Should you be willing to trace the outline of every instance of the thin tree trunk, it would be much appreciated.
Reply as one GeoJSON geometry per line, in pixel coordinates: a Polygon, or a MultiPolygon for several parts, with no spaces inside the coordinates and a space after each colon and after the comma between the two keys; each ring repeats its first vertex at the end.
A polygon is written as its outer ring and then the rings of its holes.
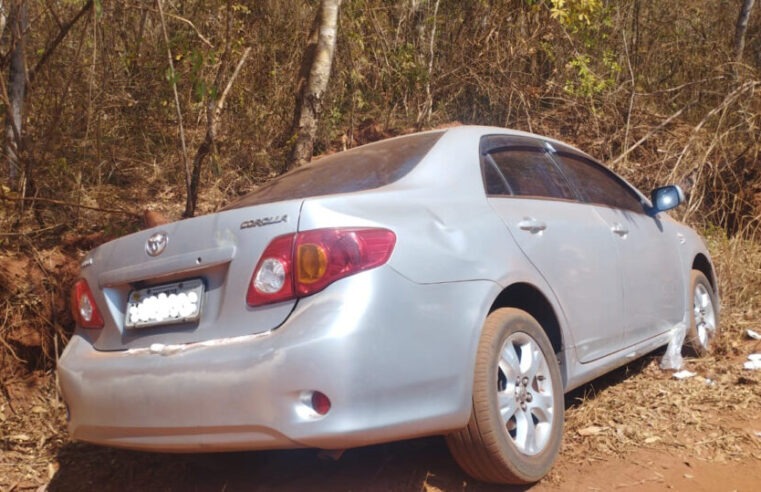
{"type": "MultiPolygon", "coordinates": [[[[428,53],[427,76],[425,88],[426,92],[426,96],[422,109],[418,112],[417,125],[418,129],[422,128],[424,124],[429,124],[431,119],[433,106],[433,97],[431,89],[431,82],[433,78],[433,71],[435,55],[435,45],[436,31],[437,15],[440,1],[436,0],[432,16],[428,53]]],[[[422,48],[422,43],[420,47],[422,48]]]]}
{"type": "Polygon", "coordinates": [[[183,121],[183,117],[177,87],[177,77],[175,69],[169,36],[167,31],[162,2],[164,0],[156,0],[162,32],[167,52],[167,57],[170,70],[171,84],[173,92],[178,121],[178,127],[181,145],[181,156],[183,167],[185,174],[185,182],[187,194],[190,195],[191,177],[191,172],[187,157],[187,149],[183,121]]]}
{"type": "MultiPolygon", "coordinates": [[[[27,1],[17,2],[11,2],[11,9],[8,18],[12,47],[10,58],[7,93],[3,95],[7,108],[5,133],[6,137],[5,150],[8,162],[8,176],[12,187],[24,193],[26,184],[30,178],[30,167],[28,163],[26,172],[22,172],[20,157],[23,129],[23,113],[27,84],[31,84],[35,76],[57,48],[73,26],[93,5],[93,0],[88,0],[73,18],[61,26],[57,35],[46,47],[39,60],[33,68],[27,70],[25,52],[25,41],[29,27],[28,10],[28,5],[27,1]]],[[[0,11],[0,25],[5,19],[5,10],[0,11]]],[[[0,32],[8,25],[0,26],[0,32]]],[[[0,8],[5,5],[0,1],[0,8]]]]}
{"type": "Polygon", "coordinates": [[[736,62],[740,62],[744,51],[746,34],[747,32],[750,15],[755,0],[743,0],[740,12],[737,20],[734,41],[734,53],[736,62]]]}
{"type": "Polygon", "coordinates": [[[0,35],[1,37],[4,32],[6,27],[7,21],[7,13],[6,9],[5,4],[6,3],[1,0],[0,1],[0,35]]]}
{"type": "Polygon", "coordinates": [[[28,9],[26,1],[13,6],[10,17],[12,48],[9,71],[8,96],[8,105],[6,119],[6,143],[5,147],[9,169],[9,179],[12,187],[18,189],[24,188],[18,183],[20,176],[21,168],[19,158],[19,152],[22,129],[22,121],[24,99],[26,90],[26,75],[25,38],[28,27],[28,9]]]}
{"type": "Polygon", "coordinates": [[[309,162],[312,157],[318,121],[322,109],[323,97],[328,85],[336,45],[338,22],[338,16],[341,0],[322,0],[315,21],[305,53],[303,67],[310,66],[307,79],[299,84],[294,122],[291,134],[295,136],[295,141],[285,169],[291,169],[309,162]]]}

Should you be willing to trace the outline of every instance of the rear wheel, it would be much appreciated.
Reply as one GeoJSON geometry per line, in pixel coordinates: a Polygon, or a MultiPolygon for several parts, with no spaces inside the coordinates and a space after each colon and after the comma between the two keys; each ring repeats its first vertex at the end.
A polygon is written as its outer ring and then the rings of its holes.
{"type": "Polygon", "coordinates": [[[479,343],[474,378],[472,414],[467,427],[447,436],[447,444],[455,460],[471,476],[484,482],[523,484],[537,481],[549,472],[557,456],[562,438],[564,409],[563,390],[558,363],[550,342],[539,323],[525,311],[512,308],[502,308],[491,313],[486,320],[479,343]]]}
{"type": "Polygon", "coordinates": [[[693,269],[691,273],[692,311],[691,321],[687,334],[686,344],[688,349],[693,355],[702,356],[710,352],[712,343],[718,332],[719,321],[716,296],[713,287],[702,272],[693,269]]]}

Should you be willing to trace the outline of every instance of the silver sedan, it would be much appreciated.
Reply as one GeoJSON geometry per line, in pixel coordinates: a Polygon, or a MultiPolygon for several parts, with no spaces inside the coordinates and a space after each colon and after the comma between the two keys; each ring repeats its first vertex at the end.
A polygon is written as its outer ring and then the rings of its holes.
{"type": "Polygon", "coordinates": [[[677,186],[660,187],[648,198],[585,153],[553,139],[499,128],[464,126],[395,138],[327,156],[270,182],[217,213],[141,231],[100,246],[85,256],[71,299],[78,326],[59,363],[58,373],[72,438],[104,445],[154,451],[223,451],[306,447],[336,450],[427,435],[444,434],[455,460],[475,479],[497,483],[530,483],[547,474],[557,456],[563,432],[564,393],[686,334],[685,349],[700,355],[709,350],[718,328],[719,308],[716,276],[708,251],[697,234],[665,213],[685,199],[677,186]]]}

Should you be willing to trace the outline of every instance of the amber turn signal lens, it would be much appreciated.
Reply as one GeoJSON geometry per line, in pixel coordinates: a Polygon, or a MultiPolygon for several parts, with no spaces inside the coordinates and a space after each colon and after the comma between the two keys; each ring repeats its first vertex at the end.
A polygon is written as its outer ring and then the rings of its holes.
{"type": "Polygon", "coordinates": [[[316,244],[302,244],[298,246],[297,257],[297,282],[307,284],[313,283],[321,279],[327,270],[327,255],[324,249],[320,246],[316,244]]]}

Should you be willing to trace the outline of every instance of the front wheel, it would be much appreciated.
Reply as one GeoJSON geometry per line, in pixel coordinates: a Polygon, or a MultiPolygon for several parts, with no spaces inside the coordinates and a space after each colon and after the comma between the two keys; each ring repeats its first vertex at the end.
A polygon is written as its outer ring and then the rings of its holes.
{"type": "Polygon", "coordinates": [[[687,347],[693,355],[702,356],[710,352],[713,341],[718,333],[719,322],[718,305],[713,287],[702,272],[693,269],[691,273],[692,311],[691,320],[686,339],[687,347]]]}
{"type": "Polygon", "coordinates": [[[472,414],[467,427],[446,437],[451,454],[463,470],[478,480],[495,483],[527,484],[537,481],[549,472],[558,454],[562,438],[564,409],[563,388],[558,363],[549,339],[537,321],[526,312],[513,308],[501,308],[487,316],[479,343],[474,378],[472,414]]]}

